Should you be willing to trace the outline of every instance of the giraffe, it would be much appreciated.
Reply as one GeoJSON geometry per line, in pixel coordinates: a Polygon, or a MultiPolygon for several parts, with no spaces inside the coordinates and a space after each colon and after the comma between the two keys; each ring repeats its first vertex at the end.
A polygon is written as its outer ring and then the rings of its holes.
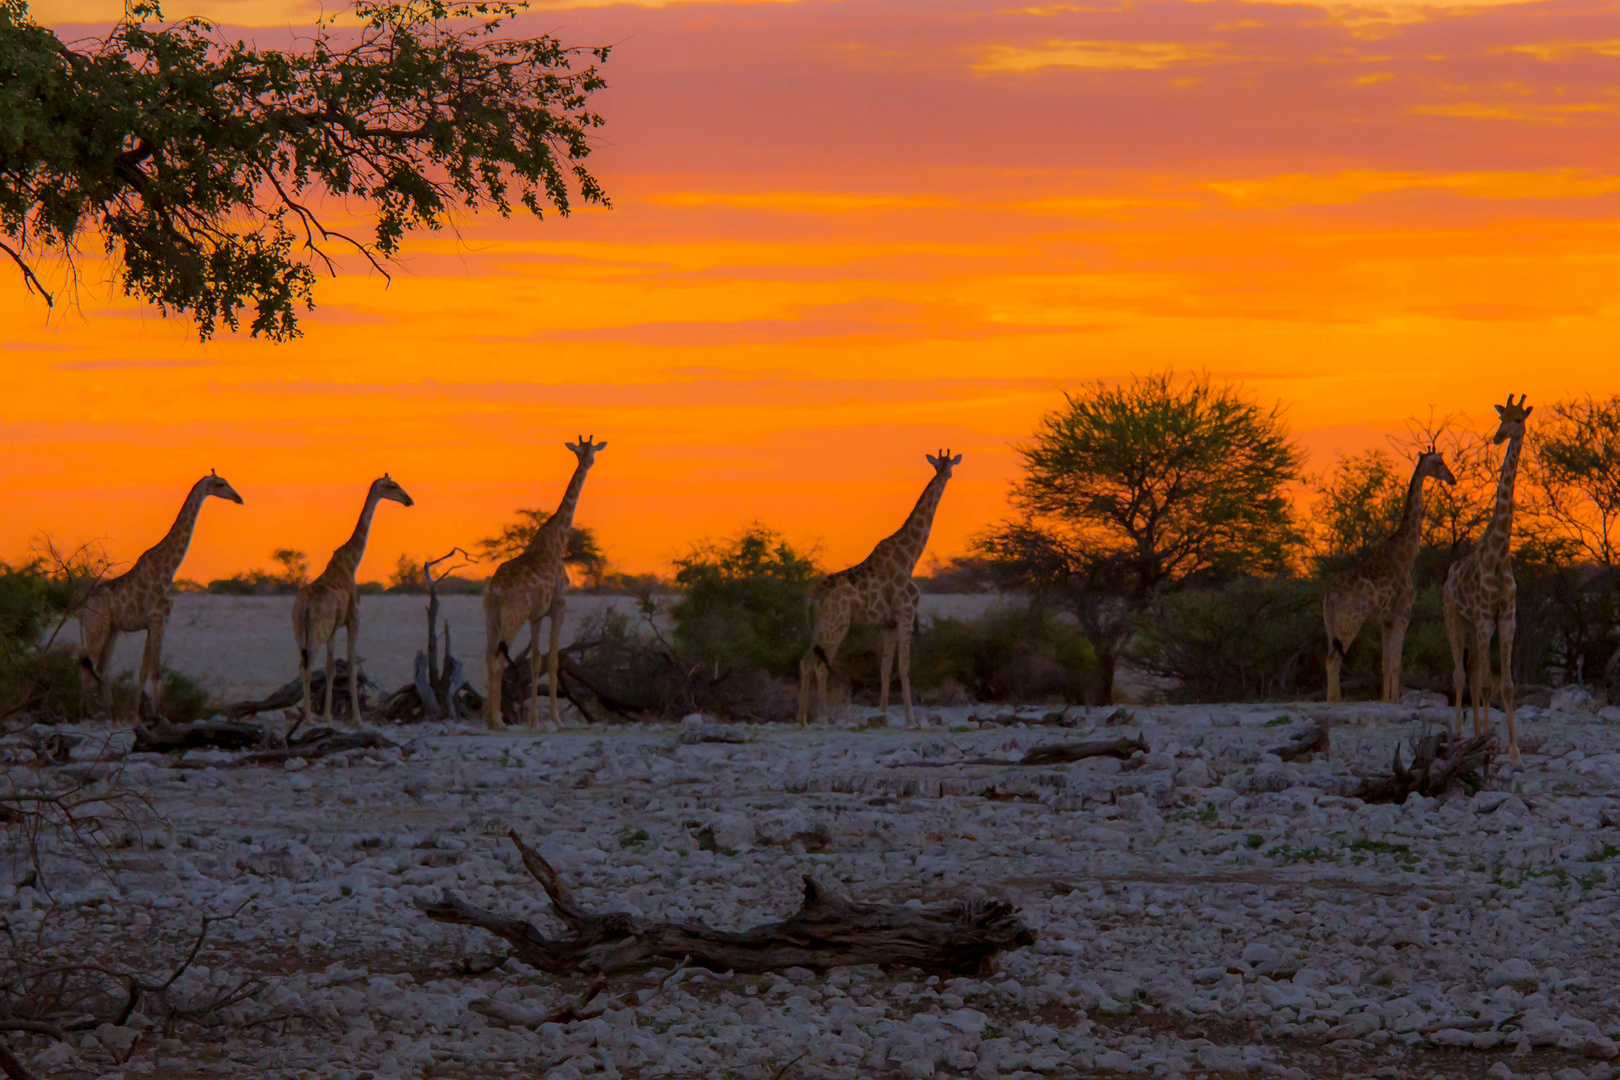
{"type": "Polygon", "coordinates": [[[1340,668],[1365,619],[1376,616],[1382,631],[1383,702],[1393,703],[1400,699],[1403,643],[1415,595],[1411,574],[1421,540],[1424,483],[1429,477],[1454,486],[1456,479],[1432,444],[1419,455],[1408,489],[1399,526],[1362,563],[1330,578],[1323,603],[1324,621],[1330,643],[1327,658],[1327,701],[1340,701],[1340,668]]]}
{"type": "Polygon", "coordinates": [[[161,688],[161,657],[163,634],[173,603],[168,590],[187,551],[203,501],[212,495],[242,505],[243,500],[227,481],[213,471],[193,484],[172,527],[157,544],[142,554],[127,573],[93,587],[79,614],[83,652],[81,660],[85,693],[88,697],[92,682],[98,685],[103,707],[111,713],[111,681],[109,667],[118,633],[146,632],[136,697],[136,720],[140,719],[149,680],[153,713],[157,711],[161,688]]]}
{"type": "Polygon", "coordinates": [[[530,628],[529,726],[538,727],[539,634],[541,621],[550,617],[548,665],[551,723],[558,722],[557,687],[560,625],[567,606],[563,597],[568,581],[563,562],[579,496],[596,454],[608,443],[593,443],[591,436],[579,436],[579,441],[564,444],[577,457],[577,466],[555,512],[543,523],[523,552],[497,567],[484,594],[487,690],[485,716],[490,730],[502,730],[502,680],[506,665],[512,662],[510,648],[525,621],[530,628]]]}
{"type": "Polygon", "coordinates": [[[360,722],[356,651],[359,622],[359,595],[356,580],[357,569],[365,551],[373,516],[379,502],[386,499],[411,507],[414,501],[387,473],[370,484],[359,520],[349,540],[336,549],[321,575],[299,587],[292,610],[293,631],[299,652],[302,687],[302,713],[294,728],[311,717],[311,652],[319,642],[325,644],[325,690],[322,720],[330,724],[334,686],[334,643],[338,626],[345,627],[350,700],[355,724],[360,722]]]}
{"type": "Polygon", "coordinates": [[[911,575],[926,546],[934,515],[954,466],[963,458],[943,449],[938,456],[924,455],[935,471],[906,521],[896,533],[880,541],[866,559],[855,566],[827,575],[811,587],[809,599],[812,644],[800,663],[798,718],[801,728],[807,724],[809,683],[813,672],[818,685],[818,716],[826,716],[827,672],[852,622],[875,624],[882,628],[883,646],[880,674],[880,709],[887,712],[891,666],[897,654],[905,717],[908,728],[913,722],[910,677],[910,648],[921,594],[911,575]]]}
{"type": "Polygon", "coordinates": [[[1515,404],[1510,393],[1505,405],[1494,406],[1501,420],[1492,443],[1507,443],[1497,485],[1492,515],[1476,545],[1450,569],[1443,591],[1443,611],[1453,664],[1456,699],[1453,734],[1462,726],[1464,677],[1468,677],[1475,735],[1483,734],[1488,721],[1491,675],[1490,644],[1493,628],[1499,639],[1502,696],[1507,725],[1511,763],[1516,767],[1522,763],[1516,737],[1511,662],[1516,619],[1516,585],[1512,570],[1510,549],[1514,483],[1527,419],[1533,408],[1524,407],[1525,394],[1515,404]],[[1465,658],[1471,661],[1471,671],[1465,672],[1465,658]]]}

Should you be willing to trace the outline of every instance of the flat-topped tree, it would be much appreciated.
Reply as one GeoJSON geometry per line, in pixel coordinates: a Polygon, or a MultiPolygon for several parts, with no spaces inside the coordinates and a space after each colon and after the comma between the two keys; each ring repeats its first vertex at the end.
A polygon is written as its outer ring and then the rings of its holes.
{"type": "Polygon", "coordinates": [[[606,48],[583,53],[548,37],[510,37],[501,28],[523,5],[495,0],[356,0],[349,11],[321,18],[293,50],[222,41],[204,19],[166,23],[153,0],[134,0],[105,40],[70,46],[31,18],[26,0],[0,1],[0,250],[16,263],[28,288],[53,301],[34,266],[42,255],[72,259],[77,242],[99,235],[123,293],[192,319],[205,340],[221,324],[280,341],[299,335],[297,308],[312,308],[316,268],[335,273],[334,253],[352,249],[380,270],[399,253],[408,230],[442,228],[452,210],[509,212],[515,201],[539,217],[546,208],[567,215],[574,197],[606,205],[606,197],[583,163],[601,118],[589,108],[591,95],[605,84],[588,57],[606,60],[606,48]],[[377,215],[369,240],[327,228],[319,204],[326,195],[377,215]]]}
{"type": "Polygon", "coordinates": [[[225,480],[212,471],[192,486],[172,527],[158,543],[141,555],[129,572],[94,587],[79,614],[84,651],[81,659],[86,692],[98,687],[103,708],[111,710],[110,662],[119,632],[146,632],[146,637],[139,675],[135,707],[137,720],[150,682],[153,713],[157,712],[162,681],[161,655],[164,630],[173,605],[170,590],[176,573],[187,552],[201,506],[211,495],[242,505],[243,499],[225,480]]]}

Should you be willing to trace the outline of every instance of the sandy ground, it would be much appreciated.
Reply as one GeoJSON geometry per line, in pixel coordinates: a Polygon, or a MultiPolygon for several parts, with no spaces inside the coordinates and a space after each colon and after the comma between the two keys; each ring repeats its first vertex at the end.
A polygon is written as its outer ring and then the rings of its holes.
{"type": "MultiPolygon", "coordinates": [[[[298,675],[298,663],[291,625],[292,598],[179,594],[165,635],[163,655],[165,665],[194,677],[216,700],[231,701],[260,698],[298,675]]],[[[405,595],[362,596],[359,652],[365,672],[380,686],[392,690],[411,679],[415,654],[426,646],[426,597],[405,595]]],[[[482,693],[486,679],[483,672],[484,626],[480,596],[452,596],[441,599],[441,616],[448,621],[455,653],[461,658],[473,685],[482,693]]],[[[567,645],[587,622],[605,608],[615,608],[634,620],[641,618],[632,598],[571,593],[561,641],[567,645]]],[[[986,595],[947,596],[923,596],[922,617],[979,615],[997,599],[986,595]]],[[[114,654],[114,670],[137,671],[144,643],[144,634],[122,635],[114,654]]],[[[336,656],[345,656],[344,634],[338,634],[336,656]]],[[[76,623],[68,632],[70,640],[78,641],[76,623]]]]}
{"type": "MultiPolygon", "coordinates": [[[[5,1037],[42,1076],[243,1076],[361,1080],[424,1077],[679,1078],[1172,1077],[1606,1078],[1620,1038],[1620,966],[1613,945],[1620,895],[1620,715],[1524,713],[1525,768],[1474,794],[1381,807],[1348,796],[1359,774],[1386,768],[1397,742],[1444,717],[1444,709],[1364,706],[1138,708],[1131,716],[1067,715],[1078,730],[1040,726],[1045,709],[932,709],[922,732],[866,727],[870,710],[847,710],[833,727],[746,729],[743,744],[680,744],[674,725],[634,725],[537,735],[438,726],[389,730],[401,749],[353,752],[296,769],[232,766],[232,754],[129,755],[124,772],[167,823],[130,839],[105,873],[48,859],[49,899],[16,866],[0,882],[0,909],[13,942],[54,941],[63,956],[140,955],[155,976],[181,956],[204,915],[228,914],[167,998],[178,1009],[254,976],[268,985],[207,1023],[179,1020],[166,1030],[150,1002],[125,1023],[67,1037],[12,1032],[5,1037]],[[934,902],[993,894],[1017,903],[1037,942],[1004,956],[994,975],[946,980],[869,967],[724,978],[624,977],[603,993],[599,1014],[532,1027],[493,1014],[534,1015],[578,997],[586,980],[556,980],[512,959],[473,975],[502,956],[486,933],[428,922],[413,903],[446,891],[560,931],[503,835],[512,827],[538,845],[590,907],[738,929],[792,912],[804,872],[836,876],[859,898],[934,902]],[[1146,739],[1148,753],[1047,768],[1016,765],[1033,745],[1122,733],[1146,739]],[[1334,719],[1331,757],[1291,765],[1266,752],[1308,719],[1334,719]]],[[[25,732],[0,741],[5,785],[41,784],[70,770],[93,773],[94,739],[75,750],[77,764],[37,768],[25,732]]]]}

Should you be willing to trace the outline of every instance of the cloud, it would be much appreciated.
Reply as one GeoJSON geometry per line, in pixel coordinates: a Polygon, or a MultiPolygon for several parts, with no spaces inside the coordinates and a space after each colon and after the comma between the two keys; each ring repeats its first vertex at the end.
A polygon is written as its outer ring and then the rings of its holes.
{"type": "Polygon", "coordinates": [[[894,195],[772,191],[760,192],[689,192],[663,193],[647,196],[644,201],[657,205],[680,207],[721,206],[738,209],[759,209],[806,213],[838,213],[850,211],[935,208],[954,205],[955,199],[928,195],[894,195]]]}
{"type": "Polygon", "coordinates": [[[311,380],[273,380],[236,383],[220,389],[281,396],[346,397],[377,397],[401,400],[428,400],[477,405],[642,408],[727,407],[755,408],[774,403],[806,408],[857,404],[963,401],[1012,395],[1049,394],[1073,381],[1047,377],[950,377],[850,379],[732,373],[717,377],[684,378],[663,382],[622,383],[448,382],[430,378],[410,383],[345,383],[311,380]]]}
{"type": "Polygon", "coordinates": [[[1085,40],[1051,40],[1035,46],[993,45],[984,48],[980,60],[973,65],[974,71],[1027,72],[1049,67],[1118,71],[1149,71],[1208,59],[1215,53],[1215,46],[1176,43],[1085,40]]]}
{"type": "Polygon", "coordinates": [[[1506,120],[1545,124],[1564,124],[1579,118],[1590,118],[1595,114],[1614,114],[1617,110],[1616,103],[1600,102],[1582,102],[1558,105],[1514,102],[1463,102],[1454,104],[1414,105],[1409,111],[1418,115],[1495,120],[1506,120]]]}
{"type": "Polygon", "coordinates": [[[1310,204],[1327,205],[1356,203],[1372,195],[1422,189],[1443,191],[1470,198],[1507,200],[1588,198],[1620,192],[1620,176],[1568,169],[1536,171],[1499,171],[1446,174],[1369,170],[1351,170],[1326,175],[1294,174],[1255,180],[1210,182],[1206,187],[1228,198],[1234,205],[1250,207],[1310,204]]]}
{"type": "Polygon", "coordinates": [[[1597,41],[1562,41],[1506,46],[1501,52],[1528,54],[1542,61],[1553,62],[1568,60],[1583,55],[1593,55],[1615,57],[1620,56],[1620,37],[1597,41]]]}
{"type": "Polygon", "coordinates": [[[57,362],[50,366],[54,371],[111,371],[162,370],[216,366],[220,361],[205,359],[108,359],[57,362]]]}

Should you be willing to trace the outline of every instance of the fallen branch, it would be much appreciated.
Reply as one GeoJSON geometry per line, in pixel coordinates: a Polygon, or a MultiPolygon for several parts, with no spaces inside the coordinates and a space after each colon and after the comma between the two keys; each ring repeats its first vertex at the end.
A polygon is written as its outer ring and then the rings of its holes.
{"type": "Polygon", "coordinates": [[[251,723],[206,721],[187,725],[172,725],[160,720],[151,724],[138,724],[134,730],[134,741],[130,751],[137,753],[163,753],[196,749],[236,750],[265,745],[268,734],[263,726],[251,723]]]}
{"type": "Polygon", "coordinates": [[[1122,737],[1106,740],[1094,740],[1085,742],[1039,746],[1027,751],[1021,760],[1011,764],[1042,766],[1073,762],[1095,757],[1109,756],[1128,761],[1137,751],[1146,753],[1148,748],[1144,738],[1139,736],[1135,738],[1122,737]]]}
{"type": "Polygon", "coordinates": [[[36,1080],[35,1076],[16,1058],[3,1041],[0,1041],[0,1070],[10,1080],[36,1080]]]}
{"type": "Polygon", "coordinates": [[[293,758],[316,759],[337,753],[359,749],[398,749],[400,745],[373,731],[341,731],[329,728],[316,728],[300,740],[285,747],[249,754],[228,764],[232,767],[278,764],[293,758]]]}
{"type": "Polygon", "coordinates": [[[1449,731],[1442,730],[1426,738],[1413,741],[1413,761],[1410,769],[1402,765],[1402,747],[1397,743],[1390,776],[1364,779],[1353,795],[1369,803],[1400,803],[1413,793],[1436,798],[1444,796],[1453,784],[1460,785],[1471,794],[1482,787],[1496,746],[1496,735],[1489,733],[1453,742],[1449,731]]]}
{"type": "Polygon", "coordinates": [[[418,907],[433,921],[478,927],[505,939],[518,959],[556,976],[587,973],[607,976],[685,962],[711,970],[756,973],[799,967],[815,970],[866,964],[889,968],[909,966],[942,976],[983,975],[993,970],[998,953],[1032,944],[1035,936],[1020,920],[1016,908],[1004,901],[966,902],[920,909],[854,901],[839,883],[806,875],[803,905],[788,919],[739,932],[718,931],[689,923],[645,922],[623,912],[598,914],[585,909],[549,863],[514,832],[508,833],[527,869],[545,889],[555,913],[568,927],[570,936],[550,939],[531,923],[476,907],[449,890],[436,902],[417,900],[418,907]]]}
{"type": "Polygon", "coordinates": [[[1269,751],[1279,757],[1283,761],[1295,761],[1317,752],[1330,753],[1330,734],[1332,726],[1331,720],[1319,720],[1306,728],[1292,734],[1288,742],[1269,751]]]}

